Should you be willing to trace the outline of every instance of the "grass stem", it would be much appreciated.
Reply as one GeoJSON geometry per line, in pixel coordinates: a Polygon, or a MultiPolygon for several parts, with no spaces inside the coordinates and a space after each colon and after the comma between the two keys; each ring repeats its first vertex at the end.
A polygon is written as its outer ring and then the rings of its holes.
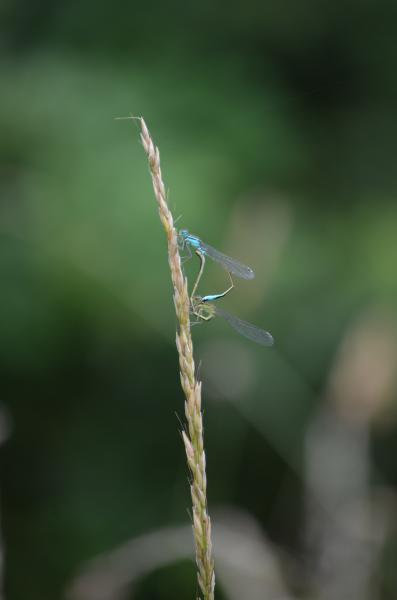
{"type": "Polygon", "coordinates": [[[161,172],[159,151],[153,142],[143,118],[140,118],[142,144],[147,155],[152,179],[153,187],[158,206],[160,219],[166,232],[168,245],[168,258],[174,291],[173,296],[178,325],[176,336],[176,344],[179,356],[181,385],[185,395],[185,411],[187,427],[182,433],[189,468],[191,472],[191,492],[193,515],[193,531],[195,543],[198,581],[204,600],[213,600],[215,580],[211,538],[211,522],[207,511],[206,480],[206,464],[203,435],[203,422],[201,408],[201,382],[196,379],[190,324],[190,304],[187,281],[182,271],[177,235],[172,215],[167,203],[166,194],[161,172]]]}

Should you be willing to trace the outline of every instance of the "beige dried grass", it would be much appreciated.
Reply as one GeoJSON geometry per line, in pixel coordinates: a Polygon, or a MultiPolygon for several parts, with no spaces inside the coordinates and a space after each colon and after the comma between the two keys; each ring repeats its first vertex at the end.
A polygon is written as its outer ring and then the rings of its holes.
{"type": "Polygon", "coordinates": [[[211,536],[211,522],[207,510],[206,483],[206,464],[203,435],[203,423],[201,409],[201,382],[196,379],[190,324],[190,304],[187,281],[182,272],[177,236],[172,215],[167,204],[165,189],[161,173],[159,150],[153,143],[144,120],[140,117],[141,139],[148,159],[155,196],[158,203],[159,215],[167,236],[168,248],[168,257],[174,292],[174,302],[178,324],[176,341],[179,357],[181,383],[185,396],[185,411],[187,427],[182,433],[189,468],[192,476],[191,491],[193,514],[193,530],[195,543],[198,581],[204,600],[213,600],[215,581],[211,536]]]}

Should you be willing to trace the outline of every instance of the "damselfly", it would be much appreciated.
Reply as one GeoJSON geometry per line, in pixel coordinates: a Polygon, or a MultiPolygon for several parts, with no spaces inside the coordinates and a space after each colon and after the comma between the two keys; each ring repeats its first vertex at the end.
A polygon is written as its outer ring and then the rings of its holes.
{"type": "Polygon", "coordinates": [[[200,321],[209,321],[215,316],[220,316],[224,319],[239,333],[252,341],[265,346],[272,346],[274,342],[272,335],[266,331],[233,315],[213,304],[213,302],[225,296],[227,291],[220,294],[213,294],[202,297],[198,296],[192,296],[191,303],[192,312],[200,321]]]}
{"type": "Polygon", "coordinates": [[[254,278],[255,274],[251,268],[228,256],[220,252],[211,246],[203,242],[201,239],[190,233],[185,229],[179,231],[179,236],[180,244],[182,248],[186,247],[190,253],[191,257],[191,248],[196,252],[198,252],[207,257],[207,256],[225,268],[230,273],[240,278],[249,280],[254,278]]]}

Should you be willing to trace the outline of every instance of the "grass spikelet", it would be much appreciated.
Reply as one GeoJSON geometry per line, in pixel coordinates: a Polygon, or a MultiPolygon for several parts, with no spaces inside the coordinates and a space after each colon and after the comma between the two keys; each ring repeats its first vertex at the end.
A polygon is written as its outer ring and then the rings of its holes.
{"type": "Polygon", "coordinates": [[[192,476],[191,489],[193,516],[193,531],[196,551],[197,577],[204,600],[213,600],[215,581],[211,536],[211,524],[207,509],[206,484],[206,465],[203,435],[203,425],[201,409],[201,383],[196,379],[192,340],[190,329],[190,304],[187,281],[182,272],[177,236],[172,215],[166,200],[166,194],[161,172],[159,151],[153,142],[143,118],[140,118],[142,144],[147,155],[160,218],[166,233],[168,245],[168,258],[173,286],[173,296],[178,324],[176,342],[179,358],[181,385],[185,395],[185,411],[187,427],[182,433],[189,468],[192,476]]]}

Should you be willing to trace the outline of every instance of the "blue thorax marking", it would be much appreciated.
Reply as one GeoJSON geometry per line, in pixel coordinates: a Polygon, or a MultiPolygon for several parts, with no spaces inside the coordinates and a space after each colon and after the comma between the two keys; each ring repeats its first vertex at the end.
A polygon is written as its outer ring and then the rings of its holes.
{"type": "Polygon", "coordinates": [[[185,243],[188,243],[192,248],[197,249],[202,249],[202,244],[201,240],[197,237],[191,234],[186,230],[185,229],[180,231],[180,233],[185,243]]]}
{"type": "Polygon", "coordinates": [[[193,248],[197,249],[201,249],[201,241],[197,238],[191,235],[190,235],[186,238],[186,242],[190,244],[193,248]]]}

